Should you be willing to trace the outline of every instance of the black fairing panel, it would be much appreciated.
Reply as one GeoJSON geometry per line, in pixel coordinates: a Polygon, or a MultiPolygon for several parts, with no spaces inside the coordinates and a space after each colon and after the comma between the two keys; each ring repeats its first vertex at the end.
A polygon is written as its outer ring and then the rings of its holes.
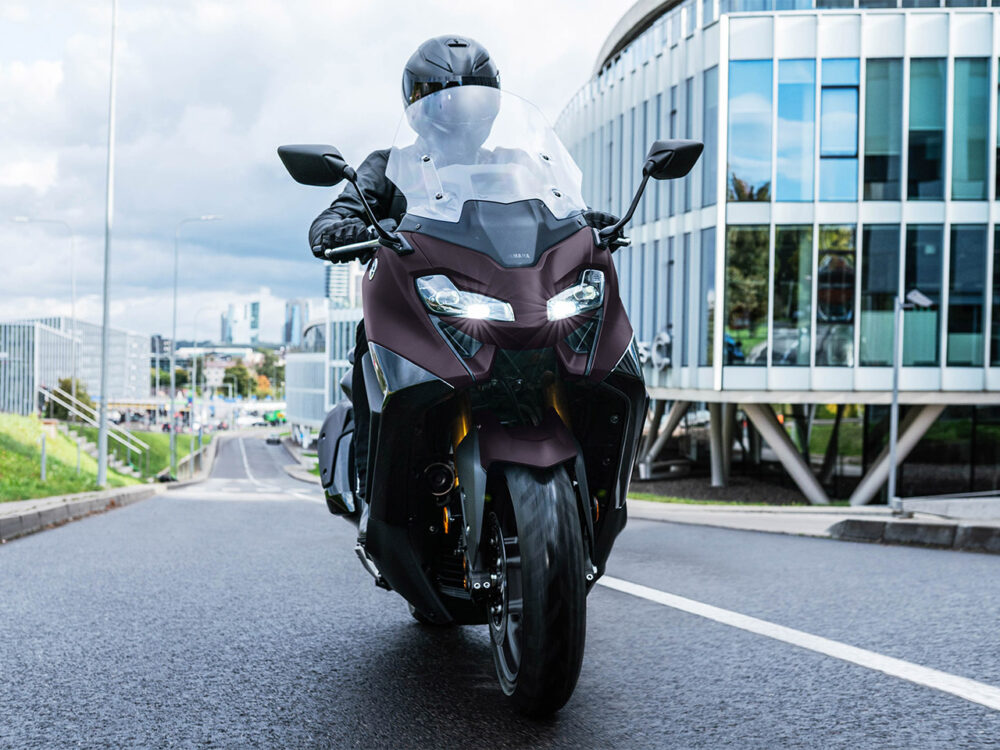
{"type": "Polygon", "coordinates": [[[318,464],[320,471],[320,480],[325,492],[328,506],[331,512],[340,515],[354,513],[356,509],[352,487],[352,480],[350,443],[353,430],[353,417],[351,403],[345,399],[335,405],[328,414],[321,428],[317,446],[318,464]]]}
{"type": "Polygon", "coordinates": [[[416,232],[456,245],[486,254],[502,266],[508,268],[534,266],[545,251],[587,225],[580,213],[558,220],[542,201],[535,199],[506,204],[486,201],[468,201],[464,204],[460,220],[456,222],[448,222],[406,215],[399,226],[400,231],[416,232]]]}

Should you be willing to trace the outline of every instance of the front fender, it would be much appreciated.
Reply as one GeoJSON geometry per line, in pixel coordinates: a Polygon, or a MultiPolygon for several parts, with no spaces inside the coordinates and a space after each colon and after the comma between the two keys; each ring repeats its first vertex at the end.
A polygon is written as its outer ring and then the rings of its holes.
{"type": "Polygon", "coordinates": [[[550,409],[538,426],[504,426],[494,415],[487,413],[477,415],[478,423],[457,447],[455,455],[456,468],[462,493],[462,505],[465,528],[468,560],[476,562],[483,525],[487,471],[496,463],[516,464],[539,468],[549,468],[568,461],[582,459],[576,440],[555,411],[550,409]]]}

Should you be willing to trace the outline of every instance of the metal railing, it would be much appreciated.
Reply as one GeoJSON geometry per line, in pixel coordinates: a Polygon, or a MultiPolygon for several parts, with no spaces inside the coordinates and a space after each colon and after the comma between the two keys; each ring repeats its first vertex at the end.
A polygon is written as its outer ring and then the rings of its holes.
{"type": "MultiPolygon", "coordinates": [[[[64,408],[70,413],[80,418],[85,424],[99,429],[99,412],[95,409],[58,387],[51,389],[38,385],[38,391],[48,400],[64,408]]],[[[132,453],[144,455],[145,467],[145,472],[148,473],[149,464],[150,446],[127,430],[116,425],[109,420],[107,425],[108,429],[108,437],[125,447],[128,452],[128,464],[132,466],[132,453]]]]}

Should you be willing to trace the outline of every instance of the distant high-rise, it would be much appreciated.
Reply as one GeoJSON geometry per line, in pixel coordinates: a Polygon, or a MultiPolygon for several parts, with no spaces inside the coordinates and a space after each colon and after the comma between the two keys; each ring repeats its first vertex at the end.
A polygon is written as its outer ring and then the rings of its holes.
{"type": "Polygon", "coordinates": [[[348,302],[350,298],[351,284],[351,264],[343,264],[325,263],[325,294],[336,307],[349,307],[348,302]]]}
{"type": "Polygon", "coordinates": [[[221,343],[230,344],[255,344],[259,341],[260,307],[259,301],[245,304],[230,304],[226,312],[221,318],[221,343]]]}
{"type": "Polygon", "coordinates": [[[290,347],[299,347],[302,342],[302,333],[308,324],[323,315],[324,308],[322,299],[295,299],[286,301],[285,308],[285,320],[282,343],[290,347]]]}

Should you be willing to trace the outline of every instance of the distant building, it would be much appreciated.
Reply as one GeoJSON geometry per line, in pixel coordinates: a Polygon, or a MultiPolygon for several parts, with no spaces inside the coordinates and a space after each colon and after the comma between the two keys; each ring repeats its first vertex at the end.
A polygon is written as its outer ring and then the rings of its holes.
{"type": "Polygon", "coordinates": [[[331,305],[336,308],[352,308],[361,306],[360,282],[364,272],[363,267],[357,262],[336,264],[328,263],[324,266],[325,277],[325,294],[331,301],[331,305]]]}
{"type": "Polygon", "coordinates": [[[38,387],[57,388],[60,379],[71,377],[73,365],[73,339],[69,334],[38,321],[0,322],[0,412],[28,415],[34,413],[41,406],[38,387]]]}
{"type": "MultiPolygon", "coordinates": [[[[37,334],[38,348],[30,350],[38,357],[39,378],[31,380],[39,385],[54,387],[59,379],[72,377],[72,346],[69,347],[69,363],[63,362],[60,346],[52,343],[51,330],[60,333],[71,341],[74,335],[78,343],[76,370],[78,378],[95,401],[99,398],[101,383],[101,326],[67,317],[53,317],[4,323],[0,326],[22,326],[26,330],[37,324],[41,326],[37,334]],[[61,371],[57,378],[51,380],[57,370],[61,371]]],[[[109,400],[128,400],[145,398],[149,395],[150,343],[148,336],[112,327],[109,331],[108,354],[109,368],[107,385],[109,400]]],[[[10,377],[20,377],[19,371],[9,367],[10,377]]],[[[26,368],[28,360],[20,359],[21,366],[26,368]]]]}
{"type": "Polygon", "coordinates": [[[285,321],[282,342],[286,347],[300,347],[302,340],[302,334],[305,328],[310,322],[323,316],[325,312],[324,299],[294,299],[286,301],[285,308],[285,321]]]}
{"type": "Polygon", "coordinates": [[[243,304],[230,304],[226,312],[221,319],[221,333],[220,342],[226,344],[255,344],[259,341],[260,319],[260,302],[254,302],[243,304]]]}

